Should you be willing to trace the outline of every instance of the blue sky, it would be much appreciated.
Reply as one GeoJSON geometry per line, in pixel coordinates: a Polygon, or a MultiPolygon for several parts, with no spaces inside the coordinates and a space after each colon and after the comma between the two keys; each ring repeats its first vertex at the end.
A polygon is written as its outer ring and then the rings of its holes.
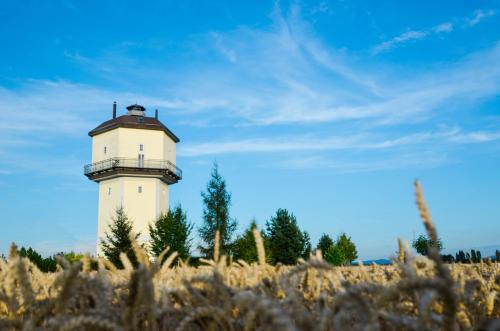
{"type": "Polygon", "coordinates": [[[217,160],[233,197],[232,213],[242,230],[254,216],[261,226],[279,208],[287,208],[296,215],[300,226],[309,232],[315,245],[323,231],[335,236],[344,231],[354,239],[362,259],[388,257],[397,249],[397,236],[409,240],[423,231],[414,202],[412,180],[421,179],[429,206],[447,250],[500,246],[500,1],[422,1],[411,3],[396,1],[279,1],[192,1],[164,2],[90,1],[4,1],[0,7],[2,51],[0,57],[0,252],[6,252],[11,241],[36,248],[46,254],[62,250],[94,250],[97,218],[97,185],[83,177],[83,165],[91,160],[91,141],[86,133],[111,116],[111,103],[116,100],[121,113],[127,105],[137,102],[145,106],[150,116],[157,107],[162,121],[182,139],[178,146],[178,166],[184,170],[184,180],[171,188],[170,204],[182,203],[194,223],[200,225],[202,207],[200,195],[208,179],[213,161],[217,160]]]}

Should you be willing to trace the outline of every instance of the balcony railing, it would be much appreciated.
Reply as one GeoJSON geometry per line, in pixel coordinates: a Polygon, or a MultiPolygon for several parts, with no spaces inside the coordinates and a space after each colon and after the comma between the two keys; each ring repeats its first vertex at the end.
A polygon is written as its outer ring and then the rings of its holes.
{"type": "Polygon", "coordinates": [[[149,159],[143,160],[136,158],[112,158],[90,164],[84,166],[84,174],[89,177],[96,173],[108,171],[116,169],[134,169],[138,170],[143,169],[160,170],[167,171],[171,173],[179,179],[183,178],[182,177],[182,170],[178,168],[175,164],[167,160],[163,160],[149,159]]]}

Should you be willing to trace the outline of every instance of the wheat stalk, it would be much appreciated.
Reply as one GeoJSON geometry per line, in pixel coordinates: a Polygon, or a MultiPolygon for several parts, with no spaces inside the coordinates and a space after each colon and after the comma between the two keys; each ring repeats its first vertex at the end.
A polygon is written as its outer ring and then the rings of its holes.
{"type": "Polygon", "coordinates": [[[253,232],[253,233],[256,245],[257,252],[259,264],[263,266],[264,265],[266,264],[265,250],[263,240],[260,231],[259,231],[255,228],[254,227],[253,232]]]}

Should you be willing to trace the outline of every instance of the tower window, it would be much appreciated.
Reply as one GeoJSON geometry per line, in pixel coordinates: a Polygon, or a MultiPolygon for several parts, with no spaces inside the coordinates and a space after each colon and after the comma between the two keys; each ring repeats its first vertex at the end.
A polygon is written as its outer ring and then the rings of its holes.
{"type": "Polygon", "coordinates": [[[111,187],[108,187],[108,195],[111,195],[111,187]]]}
{"type": "Polygon", "coordinates": [[[104,146],[104,151],[103,149],[105,155],[107,152],[107,146],[104,146]]]}
{"type": "Polygon", "coordinates": [[[139,145],[139,150],[142,151],[144,150],[144,145],[142,144],[139,145]]]}
{"type": "Polygon", "coordinates": [[[138,186],[138,193],[142,193],[142,186],[138,186]]]}

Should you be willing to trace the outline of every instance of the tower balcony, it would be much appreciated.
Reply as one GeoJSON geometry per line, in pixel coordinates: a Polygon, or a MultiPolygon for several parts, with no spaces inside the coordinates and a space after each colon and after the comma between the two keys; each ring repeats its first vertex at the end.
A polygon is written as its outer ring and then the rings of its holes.
{"type": "Polygon", "coordinates": [[[136,177],[151,177],[158,178],[168,184],[173,184],[182,179],[182,170],[178,168],[175,164],[167,160],[148,159],[126,158],[115,157],[87,165],[84,168],[84,174],[91,180],[98,182],[100,181],[117,177],[129,176],[136,177]]]}

